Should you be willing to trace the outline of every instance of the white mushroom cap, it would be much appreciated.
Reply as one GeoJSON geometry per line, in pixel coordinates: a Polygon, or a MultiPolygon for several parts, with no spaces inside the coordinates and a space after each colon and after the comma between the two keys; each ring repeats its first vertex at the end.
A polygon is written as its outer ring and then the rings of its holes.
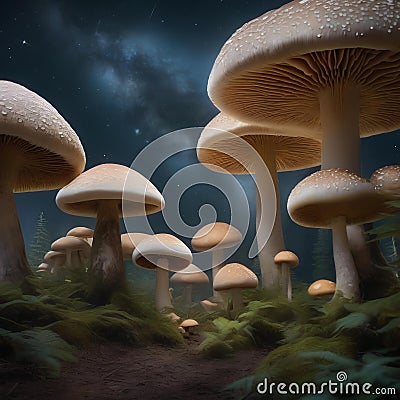
{"type": "Polygon", "coordinates": [[[293,189],[288,198],[287,209],[292,220],[300,225],[308,227],[330,228],[333,220],[337,217],[346,217],[347,224],[360,224],[376,220],[379,216],[382,207],[382,203],[372,185],[368,180],[348,171],[340,169],[331,169],[318,171],[305,178],[293,189]]]}
{"type": "Polygon", "coordinates": [[[153,269],[160,267],[168,269],[170,271],[176,272],[181,270],[188,266],[192,261],[192,254],[189,248],[179,239],[169,234],[156,234],[140,241],[133,252],[132,259],[136,264],[144,268],[153,269]],[[163,265],[159,265],[160,259],[168,261],[168,266],[163,265]]]}
{"type": "Polygon", "coordinates": [[[120,200],[120,215],[129,216],[134,216],[154,213],[160,211],[164,206],[164,199],[154,185],[139,173],[125,166],[116,164],[101,164],[86,171],[79,176],[58,192],[56,199],[58,207],[65,212],[74,215],[96,217],[98,202],[102,200],[120,200]]]}
{"type": "Polygon", "coordinates": [[[143,233],[126,233],[121,235],[121,241],[123,256],[124,260],[132,259],[132,255],[138,243],[142,240],[149,237],[150,235],[143,233]]]}
{"type": "Polygon", "coordinates": [[[294,268],[294,267],[298,266],[299,262],[299,260],[298,256],[294,253],[290,251],[282,251],[278,253],[277,253],[274,258],[274,262],[277,264],[282,264],[283,262],[286,266],[294,268]]]}
{"type": "Polygon", "coordinates": [[[303,129],[321,131],[319,113],[318,98],[321,88],[327,88],[339,82],[352,82],[361,89],[360,128],[362,136],[391,131],[400,126],[400,82],[398,78],[400,69],[400,2],[391,0],[360,0],[356,1],[338,0],[297,0],[292,1],[249,22],[235,32],[223,47],[215,62],[209,78],[208,89],[210,97],[219,109],[240,120],[271,126],[297,128],[300,134],[303,129]]]}
{"type": "Polygon", "coordinates": [[[258,284],[258,279],[256,275],[248,268],[241,264],[237,263],[232,263],[226,265],[219,270],[214,279],[213,286],[214,290],[219,291],[232,289],[237,288],[256,288],[258,284]]]}
{"type": "Polygon", "coordinates": [[[395,197],[400,197],[400,165],[392,165],[383,167],[375,171],[371,176],[370,180],[376,191],[380,193],[388,196],[388,198],[395,197]]]}
{"type": "Polygon", "coordinates": [[[0,148],[7,150],[15,171],[14,184],[14,192],[47,190],[62,187],[84,170],[86,160],[84,150],[76,133],[51,104],[35,93],[16,83],[5,81],[0,81],[0,148]]]}
{"type": "Polygon", "coordinates": [[[219,249],[230,248],[235,246],[242,242],[242,235],[238,229],[228,224],[221,222],[214,222],[206,225],[198,230],[194,236],[191,242],[193,249],[197,251],[207,251],[219,249]]]}
{"type": "Polygon", "coordinates": [[[171,282],[179,284],[204,284],[209,283],[209,279],[207,275],[199,268],[193,264],[190,264],[189,266],[178,272],[173,275],[170,279],[171,282]]]}
{"type": "Polygon", "coordinates": [[[37,271],[47,271],[49,269],[49,265],[46,263],[42,263],[37,267],[37,271]]]}

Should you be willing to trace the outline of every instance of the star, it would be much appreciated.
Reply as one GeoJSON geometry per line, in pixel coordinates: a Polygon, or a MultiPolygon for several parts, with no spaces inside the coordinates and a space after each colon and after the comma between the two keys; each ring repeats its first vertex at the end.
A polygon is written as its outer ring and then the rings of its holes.
{"type": "Polygon", "coordinates": [[[22,45],[25,46],[30,44],[25,40],[22,40],[22,45]]]}

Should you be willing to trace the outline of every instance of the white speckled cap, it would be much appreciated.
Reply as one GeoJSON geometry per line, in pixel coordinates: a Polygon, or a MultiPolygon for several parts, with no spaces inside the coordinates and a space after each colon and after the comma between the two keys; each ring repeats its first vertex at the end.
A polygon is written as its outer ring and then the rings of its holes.
{"type": "Polygon", "coordinates": [[[249,146],[254,149],[263,148],[270,149],[275,158],[276,170],[281,171],[295,170],[319,165],[321,160],[321,142],[315,139],[299,136],[289,136],[283,129],[273,129],[249,123],[244,123],[229,117],[221,112],[209,122],[200,135],[197,146],[197,153],[199,161],[203,163],[210,169],[214,166],[220,167],[215,170],[219,172],[225,171],[234,174],[248,174],[254,172],[254,162],[249,146]]]}
{"type": "Polygon", "coordinates": [[[101,164],[90,169],[81,174],[66,186],[59,191],[56,198],[56,202],[59,208],[65,212],[74,215],[96,217],[97,213],[97,203],[103,200],[121,200],[120,209],[120,215],[122,215],[122,201],[124,216],[134,216],[154,213],[160,211],[164,206],[164,199],[154,185],[139,173],[125,166],[116,164],[101,164]]]}
{"type": "Polygon", "coordinates": [[[209,282],[208,276],[199,268],[195,264],[190,264],[189,266],[178,272],[173,275],[170,279],[171,282],[181,284],[205,284],[209,282]]]}
{"type": "Polygon", "coordinates": [[[219,249],[230,248],[239,244],[242,240],[242,235],[238,229],[226,223],[220,222],[214,222],[206,225],[199,229],[192,239],[191,243],[194,250],[199,251],[207,251],[219,249]]]}
{"type": "Polygon", "coordinates": [[[189,248],[179,239],[169,234],[156,234],[140,241],[137,245],[132,255],[132,260],[138,265],[144,268],[153,269],[157,267],[161,267],[170,271],[176,272],[182,270],[192,263],[192,254],[189,248]],[[159,265],[159,260],[166,261],[168,265],[159,265]]]}
{"type": "Polygon", "coordinates": [[[370,180],[374,187],[378,192],[391,197],[391,196],[400,197],[400,165],[392,165],[383,167],[375,171],[371,176],[370,180]]]}
{"type": "Polygon", "coordinates": [[[223,290],[227,290],[237,288],[256,288],[258,284],[258,279],[256,275],[249,269],[243,265],[238,263],[232,263],[226,265],[219,270],[214,279],[213,286],[214,290],[219,291],[223,290]]]}
{"type": "Polygon", "coordinates": [[[397,129],[400,125],[400,2],[396,0],[294,0],[247,23],[235,32],[222,48],[215,62],[209,78],[208,89],[210,97],[217,107],[233,117],[243,121],[277,127],[289,127],[298,132],[307,129],[306,135],[315,130],[314,138],[319,136],[321,130],[318,96],[321,89],[348,83],[360,89],[360,134],[365,136],[397,129]]]}
{"type": "Polygon", "coordinates": [[[292,191],[289,196],[287,204],[287,209],[292,220],[302,226],[322,228],[330,228],[333,219],[341,216],[346,217],[347,224],[359,224],[373,221],[377,219],[382,211],[382,202],[379,196],[374,189],[370,181],[348,171],[340,169],[330,169],[315,172],[301,181],[292,191]]]}
{"type": "Polygon", "coordinates": [[[46,190],[59,188],[66,184],[83,171],[86,162],[84,150],[76,133],[51,104],[37,94],[18,84],[7,81],[0,81],[0,150],[10,157],[15,169],[14,192],[46,190]]]}

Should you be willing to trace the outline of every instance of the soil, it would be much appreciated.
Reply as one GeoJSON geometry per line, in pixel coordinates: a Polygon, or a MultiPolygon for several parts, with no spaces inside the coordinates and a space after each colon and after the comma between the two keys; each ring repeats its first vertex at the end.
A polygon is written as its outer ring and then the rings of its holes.
{"type": "Polygon", "coordinates": [[[78,363],[67,363],[63,366],[60,376],[56,378],[49,378],[30,368],[0,363],[0,399],[21,400],[143,400],[232,400],[238,398],[238,392],[220,390],[227,385],[243,377],[250,375],[253,369],[257,367],[268,352],[261,350],[244,351],[231,358],[221,359],[210,359],[198,354],[196,349],[201,340],[198,336],[192,336],[187,341],[187,346],[172,348],[159,345],[132,348],[116,344],[96,344],[81,352],[78,363]]]}

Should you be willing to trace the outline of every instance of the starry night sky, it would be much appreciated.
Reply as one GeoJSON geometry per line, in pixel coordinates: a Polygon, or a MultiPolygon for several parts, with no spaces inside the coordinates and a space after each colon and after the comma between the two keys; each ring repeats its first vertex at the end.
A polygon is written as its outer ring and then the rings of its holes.
{"type": "MultiPolygon", "coordinates": [[[[87,168],[106,162],[130,165],[138,152],[150,142],[164,134],[182,128],[205,126],[217,111],[208,98],[206,89],[208,76],[220,48],[233,32],[246,22],[273,8],[279,7],[287,1],[241,1],[237,0],[191,1],[90,1],[27,1],[9,2],[0,15],[0,39],[1,79],[15,81],[34,91],[52,103],[79,135],[87,156],[87,168]]],[[[31,239],[39,213],[44,211],[48,220],[48,228],[53,239],[64,235],[70,226],[85,224],[94,227],[94,220],[69,216],[59,211],[54,202],[57,191],[16,194],[22,227],[27,247],[31,239]]],[[[310,174],[313,169],[280,174],[281,191],[287,247],[298,253],[302,261],[302,272],[298,275],[303,278],[310,269],[310,244],[315,238],[315,231],[296,226],[287,216],[285,205],[288,194],[298,181],[310,174]]],[[[385,165],[399,163],[399,131],[362,140],[362,173],[368,177],[373,170],[385,165]]],[[[199,224],[198,208],[212,199],[220,220],[229,220],[229,213],[222,195],[199,185],[187,192],[181,202],[181,213],[188,224],[199,224]]],[[[176,161],[167,163],[153,182],[160,190],[166,179],[182,166],[198,162],[194,152],[189,152],[176,161]]],[[[241,178],[251,203],[254,196],[254,189],[249,179],[241,178]]],[[[155,216],[153,223],[158,231],[167,230],[161,218],[155,216]]],[[[246,242],[236,259],[246,263],[246,242]]]]}

